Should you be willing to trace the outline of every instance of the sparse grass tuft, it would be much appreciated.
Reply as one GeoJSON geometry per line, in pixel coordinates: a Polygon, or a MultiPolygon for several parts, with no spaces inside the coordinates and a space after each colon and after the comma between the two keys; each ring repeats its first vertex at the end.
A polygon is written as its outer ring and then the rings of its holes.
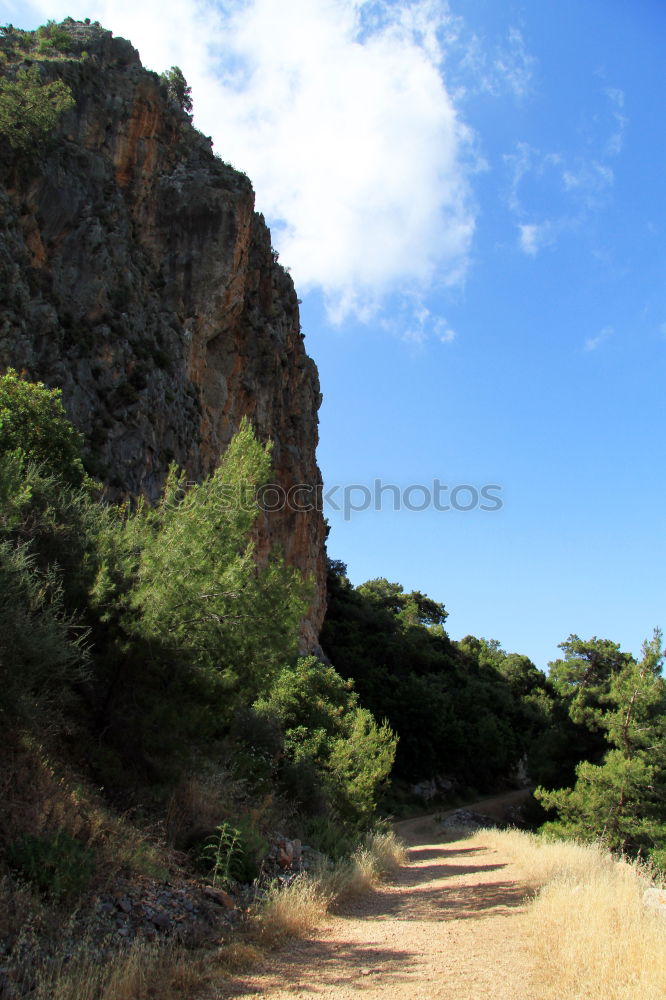
{"type": "Polygon", "coordinates": [[[302,875],[287,886],[270,892],[258,917],[255,928],[259,933],[260,942],[271,947],[276,946],[286,938],[302,937],[320,924],[324,918],[332,901],[326,890],[324,881],[321,877],[302,875]]]}
{"type": "Polygon", "coordinates": [[[373,858],[376,866],[378,875],[384,877],[390,875],[407,862],[407,851],[403,842],[391,831],[370,833],[366,839],[366,847],[373,858]]]}
{"type": "Polygon", "coordinates": [[[224,972],[232,973],[245,970],[258,964],[261,959],[261,953],[256,946],[244,941],[233,940],[221,948],[218,952],[216,966],[224,972]]]}
{"type": "Polygon", "coordinates": [[[286,887],[274,890],[269,896],[258,918],[261,939],[271,947],[287,937],[302,937],[318,926],[333,907],[344,900],[368,890],[399,867],[406,859],[406,848],[392,832],[371,833],[349,858],[322,865],[317,872],[299,877],[286,887]]]}

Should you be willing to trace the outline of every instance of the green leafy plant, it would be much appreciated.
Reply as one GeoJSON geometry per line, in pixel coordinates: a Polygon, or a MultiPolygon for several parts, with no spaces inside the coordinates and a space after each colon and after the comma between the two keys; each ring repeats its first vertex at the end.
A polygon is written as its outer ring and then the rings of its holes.
{"type": "Polygon", "coordinates": [[[200,854],[200,860],[209,866],[209,876],[214,886],[226,887],[232,882],[243,855],[242,840],[242,833],[225,821],[216,827],[215,833],[208,839],[200,854]]]}
{"type": "Polygon", "coordinates": [[[81,458],[82,436],[69,421],[62,403],[61,390],[48,388],[42,383],[33,383],[18,375],[11,367],[0,379],[0,455],[20,449],[28,459],[42,463],[65,482],[77,487],[84,481],[84,471],[81,458]]]}
{"type": "Polygon", "coordinates": [[[193,103],[191,95],[191,88],[187,83],[181,69],[177,66],[172,66],[171,69],[162,73],[160,79],[166,86],[168,95],[171,100],[187,114],[191,114],[193,110],[193,103]]]}
{"type": "Polygon", "coordinates": [[[0,80],[0,136],[5,136],[13,150],[23,153],[31,152],[45,141],[56,125],[62,114],[75,104],[70,88],[61,79],[43,83],[39,65],[27,67],[19,69],[14,78],[7,76],[0,80]]]}
{"type": "Polygon", "coordinates": [[[49,20],[46,25],[43,25],[38,28],[36,33],[39,40],[38,48],[40,53],[46,53],[52,50],[64,52],[71,48],[72,42],[72,36],[66,31],[54,20],[49,20]]]}
{"type": "Polygon", "coordinates": [[[300,659],[292,666],[284,667],[274,681],[269,693],[255,704],[255,709],[279,720],[285,735],[285,758],[281,776],[298,792],[301,806],[309,812],[320,805],[321,797],[316,794],[317,786],[324,791],[336,816],[345,822],[364,826],[373,814],[378,790],[389,775],[395,755],[396,737],[386,724],[379,725],[369,711],[360,707],[352,683],[343,679],[334,669],[312,656],[300,659]],[[311,784],[312,790],[302,794],[311,784]]]}
{"type": "Polygon", "coordinates": [[[88,886],[95,869],[95,856],[92,850],[62,829],[41,836],[26,834],[7,848],[7,856],[10,866],[46,896],[55,901],[78,896],[88,886]]]}
{"type": "Polygon", "coordinates": [[[583,760],[576,769],[576,781],[573,787],[552,791],[538,787],[534,795],[546,808],[557,812],[558,818],[542,827],[545,833],[591,840],[601,837],[610,849],[634,853],[640,849],[663,848],[664,821],[666,817],[663,792],[666,785],[666,685],[662,672],[664,656],[661,631],[655,630],[652,639],[644,643],[642,660],[638,662],[628,655],[608,677],[603,678],[607,690],[598,700],[593,717],[595,727],[605,730],[608,749],[599,765],[583,760]]]}

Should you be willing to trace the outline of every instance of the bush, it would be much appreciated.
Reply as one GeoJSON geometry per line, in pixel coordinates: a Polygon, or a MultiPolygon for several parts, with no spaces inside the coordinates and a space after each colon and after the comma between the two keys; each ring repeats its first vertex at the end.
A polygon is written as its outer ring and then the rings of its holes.
{"type": "Polygon", "coordinates": [[[21,153],[29,153],[43,143],[55,127],[61,115],[75,104],[70,88],[61,80],[43,83],[39,66],[34,65],[26,69],[19,69],[14,79],[6,77],[0,81],[0,136],[4,135],[12,149],[21,153]]]}
{"type": "MultiPolygon", "coordinates": [[[[49,389],[42,383],[32,383],[21,377],[12,368],[0,380],[0,456],[20,449],[25,457],[43,465],[50,472],[72,486],[81,486],[85,476],[81,456],[83,438],[69,420],[62,404],[61,389],[49,389]]],[[[0,106],[0,128],[2,111],[0,106]]]]}
{"type": "Polygon", "coordinates": [[[39,26],[36,33],[39,40],[38,48],[40,53],[46,53],[53,50],[61,52],[67,52],[72,46],[72,38],[69,33],[53,20],[49,20],[46,25],[39,26]]]}
{"type": "Polygon", "coordinates": [[[336,861],[350,857],[356,846],[356,839],[343,829],[328,816],[313,816],[305,822],[304,836],[308,844],[332,860],[336,861]]]}
{"type": "Polygon", "coordinates": [[[284,727],[286,758],[282,773],[286,783],[297,781],[303,788],[298,798],[307,809],[309,794],[318,806],[315,789],[307,789],[307,783],[318,784],[328,798],[337,818],[345,822],[363,825],[368,823],[374,810],[377,792],[390,773],[395,754],[396,738],[386,724],[378,725],[370,713],[360,707],[351,682],[344,680],[333,668],[312,657],[300,658],[294,666],[284,668],[275,680],[269,694],[254,705],[258,710],[275,715],[284,727]]]}
{"type": "Polygon", "coordinates": [[[77,628],[63,610],[61,585],[54,570],[40,571],[25,546],[15,547],[7,542],[0,542],[0,690],[0,719],[4,727],[26,726],[38,728],[42,735],[60,730],[67,725],[67,708],[73,697],[74,686],[86,675],[88,655],[84,647],[85,632],[77,628]]]}
{"type": "Polygon", "coordinates": [[[46,896],[55,901],[78,896],[89,884],[95,869],[95,856],[92,850],[61,829],[41,836],[26,834],[7,848],[7,856],[10,866],[46,896]]]}
{"type": "Polygon", "coordinates": [[[161,80],[166,86],[169,98],[182,110],[189,115],[193,110],[193,103],[191,95],[191,88],[187,83],[181,69],[177,66],[172,66],[171,69],[161,74],[161,80]]]}

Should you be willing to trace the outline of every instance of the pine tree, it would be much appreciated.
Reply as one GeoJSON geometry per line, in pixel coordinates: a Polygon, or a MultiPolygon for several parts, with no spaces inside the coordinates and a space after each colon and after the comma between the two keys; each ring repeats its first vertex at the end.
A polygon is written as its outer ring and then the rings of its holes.
{"type": "Polygon", "coordinates": [[[655,630],[652,640],[644,642],[640,663],[632,660],[611,677],[608,694],[602,700],[611,707],[596,716],[610,747],[599,766],[584,760],[576,769],[577,780],[573,788],[554,791],[538,789],[535,794],[546,808],[557,810],[560,818],[544,827],[545,832],[592,839],[601,838],[612,849],[631,851],[659,845],[663,837],[666,821],[666,803],[662,794],[666,783],[666,685],[661,674],[663,658],[661,631],[655,630]]]}

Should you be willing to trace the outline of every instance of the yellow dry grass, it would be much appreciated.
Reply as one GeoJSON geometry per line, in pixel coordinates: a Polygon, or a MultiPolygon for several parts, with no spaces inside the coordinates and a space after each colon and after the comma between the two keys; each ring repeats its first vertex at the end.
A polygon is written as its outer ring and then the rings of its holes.
{"type": "Polygon", "coordinates": [[[392,832],[370,834],[352,856],[333,865],[324,865],[317,872],[297,878],[288,886],[270,894],[259,916],[261,937],[268,944],[273,945],[288,937],[302,937],[317,927],[335,904],[372,887],[406,860],[406,848],[392,832]]]}
{"type": "Polygon", "coordinates": [[[651,883],[649,873],[639,865],[614,858],[599,846],[546,840],[518,831],[484,831],[472,838],[512,856],[524,870],[528,882],[538,888],[529,910],[530,946],[536,959],[537,984],[545,1000],[663,1000],[666,995],[666,920],[645,908],[642,895],[651,883]]]}
{"type": "Polygon", "coordinates": [[[152,1000],[158,996],[161,1000],[180,1000],[202,986],[208,977],[206,959],[195,959],[176,946],[159,946],[137,943],[128,950],[118,953],[104,964],[90,958],[92,952],[83,944],[75,956],[46,963],[38,970],[34,990],[29,994],[34,1000],[152,1000]]]}

